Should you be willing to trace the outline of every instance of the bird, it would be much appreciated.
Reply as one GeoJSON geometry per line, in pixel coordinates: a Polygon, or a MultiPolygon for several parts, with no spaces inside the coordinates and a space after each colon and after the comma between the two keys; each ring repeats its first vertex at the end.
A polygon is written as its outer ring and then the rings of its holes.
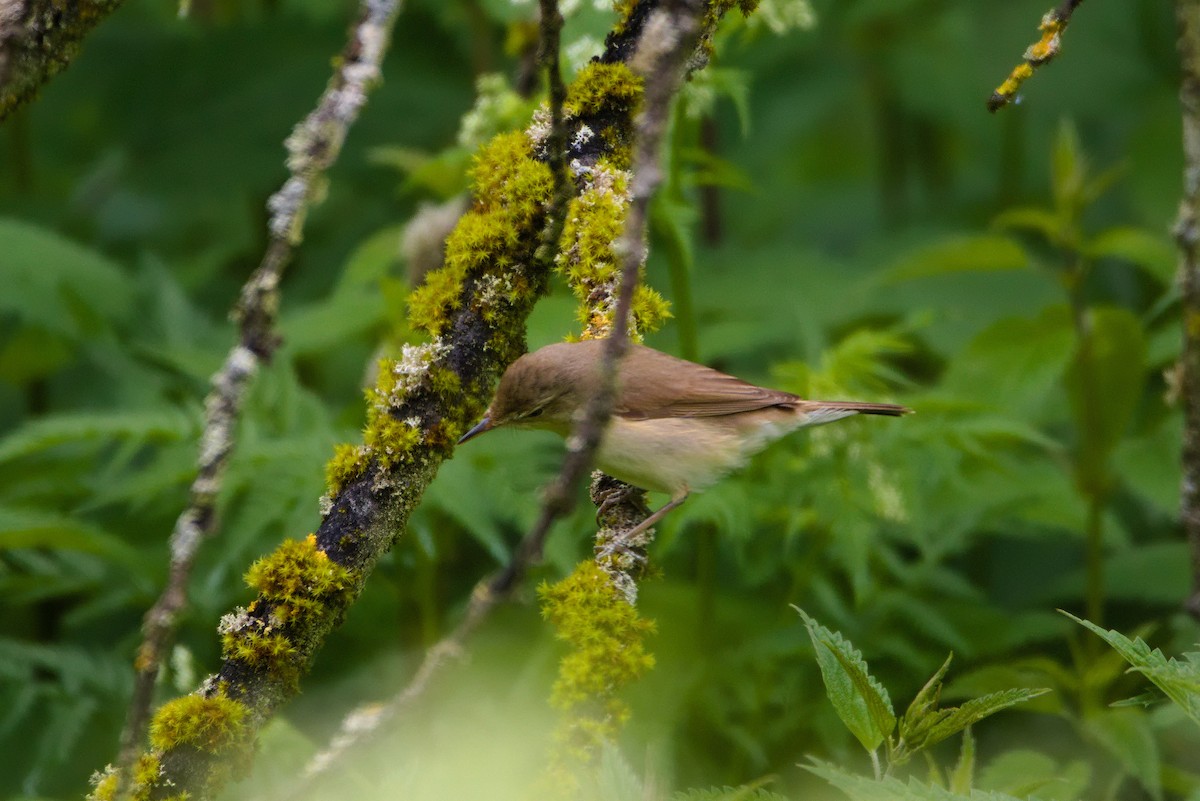
{"type": "MultiPolygon", "coordinates": [[[[743,465],[754,454],[776,440],[800,428],[828,423],[857,414],[903,416],[912,410],[893,403],[807,400],[788,392],[758,386],[719,371],[639,344],[631,344],[615,370],[615,399],[609,424],[595,453],[595,465],[605,473],[641,489],[666,493],[671,499],[628,534],[643,531],[684,502],[691,493],[704,490],[743,465]]],[[[459,445],[496,428],[545,429],[567,438],[588,402],[603,386],[604,339],[554,343],[519,357],[506,370],[482,419],[458,440],[459,445]]]]}

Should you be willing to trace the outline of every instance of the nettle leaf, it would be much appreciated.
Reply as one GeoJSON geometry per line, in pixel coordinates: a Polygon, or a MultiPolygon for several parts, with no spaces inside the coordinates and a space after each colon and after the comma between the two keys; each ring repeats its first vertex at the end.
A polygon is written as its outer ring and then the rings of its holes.
{"type": "Polygon", "coordinates": [[[1131,672],[1141,672],[1193,720],[1200,725],[1200,654],[1187,654],[1183,661],[1167,657],[1157,648],[1152,650],[1139,636],[1131,640],[1115,630],[1105,630],[1091,622],[1060,610],[1065,615],[1099,636],[1131,665],[1131,672]]]}
{"type": "MultiPolygon", "coordinates": [[[[1019,801],[1018,797],[999,792],[974,790],[968,794],[956,792],[912,778],[905,782],[893,777],[888,777],[877,780],[848,772],[832,764],[813,759],[810,764],[801,766],[825,780],[855,801],[967,801],[1019,801]]],[[[1034,796],[1027,796],[1022,801],[1038,801],[1034,796]]]]}
{"type": "Polygon", "coordinates": [[[7,437],[0,439],[0,463],[38,453],[61,444],[87,442],[94,444],[105,444],[113,442],[169,442],[191,437],[197,425],[196,417],[181,410],[168,408],[105,413],[93,412],[59,414],[27,422],[7,437]]]}
{"type": "Polygon", "coordinates": [[[1090,332],[1089,344],[1078,348],[1065,377],[1071,407],[1082,441],[1079,467],[1085,479],[1096,478],[1128,426],[1141,396],[1145,377],[1146,340],[1140,320],[1127,310],[1113,306],[1089,310],[1086,323],[1090,332]]]}
{"type": "Polygon", "coordinates": [[[1024,250],[1009,237],[996,235],[977,235],[960,237],[936,242],[905,255],[885,272],[885,282],[898,282],[947,274],[967,272],[987,272],[1022,269],[1029,266],[1029,260],[1024,250]]]}
{"type": "Polygon", "coordinates": [[[1013,688],[969,700],[961,706],[941,709],[925,720],[929,722],[914,733],[914,740],[907,743],[912,751],[927,748],[963,730],[986,717],[1002,710],[1048,693],[1049,689],[1013,688]]]}
{"type": "Polygon", "coordinates": [[[672,796],[672,801],[789,801],[785,796],[749,785],[737,787],[729,787],[694,789],[686,791],[681,791],[672,796]]]}
{"type": "Polygon", "coordinates": [[[873,752],[895,728],[896,720],[887,691],[869,672],[860,652],[838,633],[830,631],[797,607],[793,607],[801,616],[809,633],[828,696],[841,720],[867,750],[873,752]]]}
{"type": "Polygon", "coordinates": [[[1097,742],[1117,760],[1129,775],[1135,778],[1153,799],[1162,799],[1162,758],[1148,715],[1140,709],[1124,708],[1101,711],[1085,718],[1084,727],[1092,739],[1097,742]]]}
{"type": "Polygon", "coordinates": [[[986,717],[1014,705],[1048,693],[1049,689],[1010,688],[972,699],[957,707],[938,708],[943,679],[953,658],[952,654],[917,695],[901,720],[899,725],[900,745],[893,757],[893,763],[902,763],[919,751],[930,747],[954,735],[986,717]]]}
{"type": "Polygon", "coordinates": [[[132,286],[118,266],[102,256],[52,232],[24,222],[0,218],[0,250],[4,255],[4,291],[0,293],[0,310],[11,312],[58,334],[73,338],[84,335],[91,329],[94,318],[122,319],[131,311],[133,302],[132,286]]]}

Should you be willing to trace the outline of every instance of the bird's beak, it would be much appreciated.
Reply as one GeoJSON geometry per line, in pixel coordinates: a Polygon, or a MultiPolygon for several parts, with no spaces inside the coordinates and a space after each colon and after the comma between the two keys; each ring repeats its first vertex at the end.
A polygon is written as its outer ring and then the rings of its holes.
{"type": "Polygon", "coordinates": [[[479,422],[459,439],[457,444],[462,444],[478,435],[487,431],[493,427],[490,416],[485,415],[479,422]]]}

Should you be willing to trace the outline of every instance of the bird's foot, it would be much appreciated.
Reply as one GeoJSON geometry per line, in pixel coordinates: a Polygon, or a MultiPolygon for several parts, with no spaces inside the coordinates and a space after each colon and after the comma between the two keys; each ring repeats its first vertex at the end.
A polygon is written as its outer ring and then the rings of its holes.
{"type": "Polygon", "coordinates": [[[648,517],[651,512],[646,502],[645,491],[632,485],[617,480],[603,474],[598,474],[593,484],[591,495],[597,505],[596,520],[597,525],[603,525],[607,518],[620,507],[627,506],[640,518],[648,517]]]}

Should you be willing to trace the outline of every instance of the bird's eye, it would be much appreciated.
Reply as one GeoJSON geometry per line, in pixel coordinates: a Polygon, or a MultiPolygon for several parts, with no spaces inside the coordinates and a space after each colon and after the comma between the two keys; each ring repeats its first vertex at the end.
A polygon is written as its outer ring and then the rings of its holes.
{"type": "Polygon", "coordinates": [[[541,416],[544,411],[544,407],[540,407],[528,413],[527,418],[536,418],[541,416]]]}

